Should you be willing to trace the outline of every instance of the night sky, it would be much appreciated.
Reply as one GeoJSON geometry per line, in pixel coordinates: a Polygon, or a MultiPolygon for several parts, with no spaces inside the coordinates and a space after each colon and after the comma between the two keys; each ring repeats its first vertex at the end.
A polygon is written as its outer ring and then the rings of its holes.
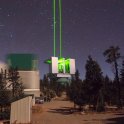
{"type": "MultiPolygon", "coordinates": [[[[121,50],[120,52],[124,55],[124,0],[62,0],[62,19],[63,31],[62,29],[63,35],[63,57],[68,57],[76,59],[76,68],[79,70],[81,78],[85,76],[85,66],[88,55],[90,55],[96,60],[97,60],[101,67],[104,75],[109,75],[112,79],[113,75],[112,70],[110,65],[106,63],[103,54],[104,50],[113,45],[115,46],[119,46],[121,50]]],[[[50,58],[53,54],[53,25],[52,4],[52,0],[0,0],[0,60],[5,61],[6,54],[11,53],[33,53],[38,55],[39,59],[39,66],[41,78],[43,77],[43,74],[48,72],[48,65],[44,64],[44,60],[50,58]]],[[[58,46],[58,54],[59,52],[59,43],[58,46]]]]}

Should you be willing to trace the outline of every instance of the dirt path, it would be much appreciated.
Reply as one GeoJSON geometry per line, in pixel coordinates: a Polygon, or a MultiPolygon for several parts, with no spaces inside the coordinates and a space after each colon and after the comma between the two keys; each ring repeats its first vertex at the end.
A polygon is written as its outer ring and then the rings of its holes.
{"type": "Polygon", "coordinates": [[[90,113],[83,115],[79,113],[72,113],[69,111],[71,106],[72,108],[74,104],[68,101],[60,100],[56,100],[51,102],[43,104],[42,106],[43,108],[43,112],[41,113],[34,113],[32,116],[32,123],[35,124],[124,124],[124,113],[99,113],[101,114],[95,113],[90,113]]]}

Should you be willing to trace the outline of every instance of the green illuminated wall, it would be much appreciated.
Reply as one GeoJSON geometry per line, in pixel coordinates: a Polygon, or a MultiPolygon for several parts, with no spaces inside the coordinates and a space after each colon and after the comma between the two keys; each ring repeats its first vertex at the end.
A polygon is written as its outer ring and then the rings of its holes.
{"type": "Polygon", "coordinates": [[[10,67],[15,68],[17,67],[19,71],[20,70],[27,70],[25,71],[37,70],[38,68],[38,59],[36,55],[32,54],[9,54],[7,57],[7,62],[10,67]]]}
{"type": "Polygon", "coordinates": [[[70,73],[70,59],[60,58],[58,61],[58,72],[61,73],[70,73]]]}
{"type": "Polygon", "coordinates": [[[65,71],[66,73],[70,73],[70,59],[66,59],[65,62],[65,71]]]}
{"type": "MultiPolygon", "coordinates": [[[[58,73],[70,73],[70,59],[60,58],[58,60],[58,73]]],[[[47,64],[52,64],[52,61],[49,59],[44,62],[47,64]]]]}
{"type": "Polygon", "coordinates": [[[65,58],[60,58],[58,61],[58,72],[61,73],[65,73],[65,58]]]}

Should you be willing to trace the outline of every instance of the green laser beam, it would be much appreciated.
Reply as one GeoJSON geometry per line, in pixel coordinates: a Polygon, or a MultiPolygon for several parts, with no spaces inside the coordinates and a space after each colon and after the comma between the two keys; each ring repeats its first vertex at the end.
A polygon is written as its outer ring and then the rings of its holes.
{"type": "Polygon", "coordinates": [[[59,29],[60,36],[60,59],[62,56],[62,2],[63,1],[59,0],[59,21],[60,25],[59,23],[60,28],[59,26],[60,30],[59,29]]]}
{"type": "Polygon", "coordinates": [[[53,38],[54,42],[54,48],[53,53],[54,51],[54,56],[56,56],[56,0],[53,0],[53,23],[54,27],[53,31],[54,29],[54,34],[53,38]]]}
{"type": "MultiPolygon", "coordinates": [[[[60,37],[59,35],[60,45],[60,54],[59,55],[61,59],[62,55],[62,2],[63,1],[59,0],[59,33],[60,37]]],[[[54,32],[53,30],[54,35],[53,38],[54,44],[54,48],[53,53],[54,51],[54,56],[56,56],[56,13],[57,15],[56,10],[56,0],[53,0],[53,22],[54,30],[53,28],[54,32]]]]}

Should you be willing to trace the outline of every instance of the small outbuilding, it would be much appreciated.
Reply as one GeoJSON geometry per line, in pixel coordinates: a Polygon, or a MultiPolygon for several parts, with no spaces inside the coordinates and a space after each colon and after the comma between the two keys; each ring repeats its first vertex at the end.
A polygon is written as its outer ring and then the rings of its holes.
{"type": "Polygon", "coordinates": [[[32,108],[33,102],[33,97],[31,96],[26,96],[22,98],[12,102],[11,105],[10,121],[10,124],[12,124],[17,123],[15,124],[26,123],[24,124],[29,123],[27,124],[31,123],[32,108]]]}

